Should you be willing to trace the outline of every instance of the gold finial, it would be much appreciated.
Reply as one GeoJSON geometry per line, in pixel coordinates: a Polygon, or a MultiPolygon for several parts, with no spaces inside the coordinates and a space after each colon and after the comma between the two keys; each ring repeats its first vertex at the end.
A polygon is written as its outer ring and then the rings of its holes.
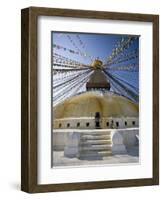
{"type": "Polygon", "coordinates": [[[102,69],[103,67],[103,62],[101,60],[97,59],[95,59],[92,64],[91,67],[92,65],[93,69],[102,69]]]}

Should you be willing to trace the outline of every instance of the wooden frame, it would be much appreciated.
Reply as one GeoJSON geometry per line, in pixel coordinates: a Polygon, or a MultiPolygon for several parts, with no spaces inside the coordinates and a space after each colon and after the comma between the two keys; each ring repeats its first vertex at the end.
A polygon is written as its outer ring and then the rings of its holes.
{"type": "Polygon", "coordinates": [[[69,190],[95,189],[119,187],[140,186],[155,185],[159,184],[159,15],[119,13],[107,12],[89,11],[77,10],[61,9],[47,8],[29,7],[31,8],[22,9],[21,14],[21,46],[22,50],[21,57],[22,62],[21,73],[21,97],[22,101],[21,106],[21,113],[22,117],[21,124],[21,160],[22,158],[21,167],[21,189],[26,192],[32,193],[41,192],[68,191],[69,190]],[[61,16],[68,17],[100,19],[123,20],[147,22],[153,22],[153,178],[127,180],[109,181],[88,182],[80,183],[51,184],[43,185],[38,185],[37,180],[37,19],[39,15],[46,16],[61,16]]]}

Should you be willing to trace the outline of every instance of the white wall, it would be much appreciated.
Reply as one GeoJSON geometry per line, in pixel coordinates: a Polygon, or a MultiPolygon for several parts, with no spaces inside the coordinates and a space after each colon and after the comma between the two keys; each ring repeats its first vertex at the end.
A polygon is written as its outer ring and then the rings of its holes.
{"type": "MultiPolygon", "coordinates": [[[[53,128],[56,129],[91,129],[95,129],[95,119],[92,117],[84,117],[80,118],[67,118],[57,119],[53,121],[53,128]],[[80,126],[78,127],[77,128],[77,123],[80,123],[80,126]],[[89,123],[89,126],[85,125],[88,123],[89,123]],[[67,124],[69,124],[69,127],[67,127],[67,124]]],[[[139,123],[139,119],[135,117],[131,117],[117,118],[107,118],[105,117],[100,119],[100,126],[102,129],[106,128],[114,128],[112,127],[119,129],[119,128],[134,127],[138,127],[139,123]],[[135,122],[135,125],[133,125],[133,122],[135,122]],[[108,127],[107,124],[107,123],[109,123],[108,127]],[[118,126],[115,124],[118,123],[118,126]],[[124,124],[127,123],[126,125],[124,124]]]]}
{"type": "MultiPolygon", "coordinates": [[[[75,192],[68,192],[54,193],[30,195],[20,191],[20,9],[29,6],[39,6],[54,7],[84,9],[115,11],[125,12],[152,13],[160,14],[160,19],[162,22],[163,14],[163,7],[161,4],[161,0],[143,0],[139,1],[125,0],[92,0],[88,1],[84,0],[30,0],[14,0],[16,1],[6,0],[1,2],[0,9],[0,63],[0,90],[1,94],[0,103],[0,125],[1,129],[0,148],[0,199],[46,199],[50,200],[53,199],[57,200],[62,199],[70,200],[81,199],[112,199],[116,200],[121,199],[129,200],[127,199],[137,200],[145,198],[152,199],[162,199],[163,191],[162,176],[160,186],[132,188],[112,189],[98,190],[75,192]]],[[[163,147],[161,147],[159,152],[163,153],[163,147]]],[[[163,159],[161,159],[161,169],[163,165],[163,159]]],[[[162,26],[161,29],[160,35],[163,35],[162,26]]],[[[161,95],[161,101],[163,101],[162,94],[161,95]]],[[[160,84],[163,83],[163,77],[160,84]]],[[[162,126],[160,133],[163,131],[162,126]]],[[[163,72],[160,68],[161,73],[163,72]]],[[[162,145],[163,141],[161,141],[162,145]]]]}

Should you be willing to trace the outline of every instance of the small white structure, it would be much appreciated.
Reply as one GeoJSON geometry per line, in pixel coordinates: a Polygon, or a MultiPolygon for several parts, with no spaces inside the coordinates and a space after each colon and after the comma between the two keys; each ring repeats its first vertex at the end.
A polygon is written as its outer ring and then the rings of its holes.
{"type": "Polygon", "coordinates": [[[112,131],[112,154],[125,154],[127,153],[126,146],[124,144],[124,140],[123,135],[119,132],[121,131],[112,131]]]}
{"type": "Polygon", "coordinates": [[[67,140],[64,146],[64,156],[72,158],[73,157],[77,157],[79,153],[79,149],[80,133],[78,132],[73,132],[75,133],[70,133],[67,138],[67,140]]]}

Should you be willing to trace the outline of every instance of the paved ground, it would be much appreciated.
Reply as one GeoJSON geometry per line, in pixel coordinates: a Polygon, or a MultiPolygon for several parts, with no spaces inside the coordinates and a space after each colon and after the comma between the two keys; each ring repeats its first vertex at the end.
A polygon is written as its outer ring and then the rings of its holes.
{"type": "Polygon", "coordinates": [[[134,147],[134,148],[127,149],[128,153],[129,154],[120,155],[116,155],[105,157],[104,157],[101,159],[96,159],[98,160],[93,159],[81,160],[77,158],[70,158],[64,157],[64,152],[62,151],[53,151],[53,164],[54,168],[56,166],[60,167],[69,166],[73,166],[90,165],[113,164],[130,163],[137,163],[139,162],[138,147],[134,147]]]}

